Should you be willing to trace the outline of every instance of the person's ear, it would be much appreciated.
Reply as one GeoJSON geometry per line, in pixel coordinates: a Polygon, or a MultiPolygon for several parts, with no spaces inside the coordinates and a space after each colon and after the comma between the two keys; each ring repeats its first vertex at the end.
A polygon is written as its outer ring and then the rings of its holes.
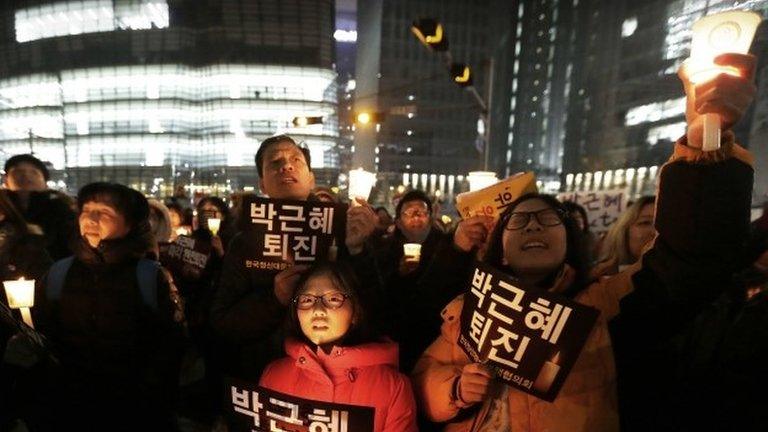
{"type": "Polygon", "coordinates": [[[312,171],[309,171],[311,189],[315,189],[316,185],[316,182],[314,174],[312,171]]]}
{"type": "Polygon", "coordinates": [[[260,177],[259,182],[259,188],[262,194],[266,194],[264,184],[263,178],[262,180],[260,177]]]}

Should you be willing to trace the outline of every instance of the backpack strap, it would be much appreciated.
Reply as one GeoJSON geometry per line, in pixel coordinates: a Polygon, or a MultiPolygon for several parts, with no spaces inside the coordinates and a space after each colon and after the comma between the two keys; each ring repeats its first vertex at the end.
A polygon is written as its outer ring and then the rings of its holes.
{"type": "Polygon", "coordinates": [[[63,289],[66,276],[74,260],[74,256],[70,256],[53,263],[49,270],[46,281],[46,296],[48,300],[55,301],[60,300],[63,289]]]}
{"type": "Polygon", "coordinates": [[[144,304],[151,308],[154,312],[158,310],[158,301],[157,274],[160,268],[158,262],[145,258],[143,258],[138,261],[136,272],[139,287],[144,304]]]}
{"type": "MultiPolygon", "coordinates": [[[[154,311],[158,310],[157,291],[157,275],[159,268],[159,264],[155,261],[147,259],[140,259],[137,265],[136,272],[138,284],[143,303],[150,307],[154,311]]],[[[70,256],[54,263],[49,270],[46,281],[46,296],[49,300],[54,301],[60,300],[67,274],[74,261],[74,256],[70,256]]]]}

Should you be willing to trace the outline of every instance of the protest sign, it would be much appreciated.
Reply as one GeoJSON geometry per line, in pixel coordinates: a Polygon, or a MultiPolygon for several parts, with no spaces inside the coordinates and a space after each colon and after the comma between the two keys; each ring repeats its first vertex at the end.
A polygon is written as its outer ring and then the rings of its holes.
{"type": "Polygon", "coordinates": [[[205,268],[208,262],[212,249],[210,241],[197,240],[188,236],[180,235],[174,242],[160,246],[160,261],[162,265],[174,274],[189,280],[198,279],[205,268]]]}
{"type": "Polygon", "coordinates": [[[333,248],[344,244],[347,205],[334,203],[268,199],[259,197],[247,197],[243,206],[243,220],[248,222],[244,234],[247,244],[245,267],[254,270],[278,272],[295,264],[310,264],[332,259],[333,248]]]}
{"type": "Polygon", "coordinates": [[[479,215],[485,215],[493,217],[495,221],[506,207],[516,199],[524,194],[537,191],[535,176],[532,172],[517,174],[495,184],[477,191],[461,193],[456,198],[457,202],[456,207],[459,213],[464,219],[479,215]]]}
{"type": "Polygon", "coordinates": [[[589,222],[590,227],[590,231],[596,234],[602,234],[608,231],[610,227],[626,209],[628,200],[627,189],[614,189],[616,190],[596,191],[582,191],[561,193],[556,196],[561,202],[568,201],[574,202],[585,208],[589,222]]]}
{"type": "Polygon", "coordinates": [[[294,397],[239,380],[230,379],[226,387],[227,414],[234,428],[230,428],[231,431],[287,432],[372,432],[376,408],[310,400],[294,397]]]}
{"type": "Polygon", "coordinates": [[[578,356],[597,318],[599,311],[548,291],[523,289],[513,278],[485,264],[477,263],[469,284],[469,291],[464,297],[459,345],[473,362],[487,363],[495,372],[496,377],[512,387],[548,401],[554,400],[578,356]]]}

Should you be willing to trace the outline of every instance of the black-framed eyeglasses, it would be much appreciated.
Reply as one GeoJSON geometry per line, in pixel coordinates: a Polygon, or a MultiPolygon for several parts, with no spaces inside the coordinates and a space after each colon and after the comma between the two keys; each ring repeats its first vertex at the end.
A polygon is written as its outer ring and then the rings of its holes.
{"type": "Polygon", "coordinates": [[[550,208],[532,212],[512,212],[509,216],[504,229],[511,230],[518,230],[522,229],[528,225],[532,216],[536,218],[537,222],[542,226],[549,227],[556,226],[562,224],[564,215],[560,211],[550,208]]]}
{"type": "Polygon", "coordinates": [[[308,310],[314,307],[318,300],[322,300],[322,304],[328,309],[337,309],[342,307],[349,295],[339,292],[329,292],[320,296],[316,296],[311,294],[301,294],[295,297],[293,301],[296,305],[297,309],[304,310],[308,310]]]}

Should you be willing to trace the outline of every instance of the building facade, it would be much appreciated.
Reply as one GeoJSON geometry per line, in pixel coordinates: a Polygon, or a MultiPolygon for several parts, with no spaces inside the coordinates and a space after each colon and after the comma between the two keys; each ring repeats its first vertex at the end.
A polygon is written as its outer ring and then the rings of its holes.
{"type": "MultiPolygon", "coordinates": [[[[596,0],[580,0],[573,13],[574,60],[568,104],[562,179],[562,190],[586,190],[628,187],[633,195],[654,193],[657,168],[665,162],[671,151],[671,144],[685,133],[685,96],[676,72],[689,54],[693,23],[702,16],[728,10],[751,10],[766,16],[768,0],[737,1],[733,0],[658,0],[643,2],[596,0]]],[[[752,126],[756,119],[765,118],[768,112],[759,94],[757,102],[735,129],[740,142],[749,147],[762,129],[752,126]]],[[[752,53],[765,57],[765,28],[756,35],[752,53]]],[[[763,59],[757,74],[759,87],[765,95],[765,75],[763,59]]],[[[764,168],[757,166],[758,177],[764,168]]]]}
{"type": "Polygon", "coordinates": [[[288,133],[305,143],[311,151],[313,168],[321,181],[338,176],[337,138],[338,134],[334,34],[335,6],[331,0],[206,0],[202,1],[156,0],[99,0],[29,1],[0,8],[3,32],[0,41],[0,162],[17,153],[31,152],[53,165],[59,185],[74,190],[86,183],[103,179],[125,183],[146,193],[168,196],[178,186],[221,194],[257,184],[253,157],[261,140],[278,133],[288,133]],[[298,127],[292,119],[302,116],[320,116],[323,123],[298,127]]]}

